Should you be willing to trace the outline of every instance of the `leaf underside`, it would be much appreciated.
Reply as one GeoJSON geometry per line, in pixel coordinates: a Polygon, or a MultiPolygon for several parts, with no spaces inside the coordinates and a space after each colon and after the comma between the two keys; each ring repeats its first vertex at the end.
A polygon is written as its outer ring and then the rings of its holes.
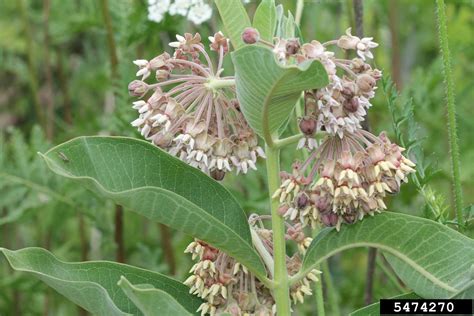
{"type": "Polygon", "coordinates": [[[449,298],[463,290],[472,282],[470,270],[474,262],[474,240],[436,222],[421,218],[403,214],[390,212],[385,212],[365,219],[353,225],[346,225],[342,227],[340,232],[330,228],[322,230],[310,245],[303,262],[303,270],[308,271],[321,261],[343,250],[356,247],[374,247],[384,251],[397,274],[418,296],[429,298],[449,298]]]}
{"type": "Polygon", "coordinates": [[[56,173],[84,185],[93,191],[148,218],[177,229],[206,242],[222,250],[239,261],[258,276],[262,277],[266,275],[265,267],[252,245],[249,226],[244,212],[235,199],[224,187],[200,171],[171,156],[150,143],[132,138],[118,137],[79,137],[53,148],[43,156],[49,167],[56,173]],[[62,160],[61,155],[68,157],[68,163],[62,160]]]}
{"type": "Polygon", "coordinates": [[[101,315],[126,315],[131,314],[138,315],[142,314],[128,297],[121,290],[117,283],[122,277],[136,284],[148,284],[165,292],[175,300],[189,313],[194,314],[202,302],[199,298],[188,293],[189,288],[180,282],[158,273],[123,264],[104,261],[94,261],[79,263],[67,263],[59,260],[46,250],[39,248],[27,248],[14,251],[0,248],[0,252],[4,254],[13,269],[31,274],[44,282],[73,302],[94,314],[101,315]]]}

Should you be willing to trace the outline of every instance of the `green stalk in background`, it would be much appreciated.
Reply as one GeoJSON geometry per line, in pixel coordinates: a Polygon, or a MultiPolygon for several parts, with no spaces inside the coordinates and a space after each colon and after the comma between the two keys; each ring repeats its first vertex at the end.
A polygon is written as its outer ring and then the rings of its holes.
{"type": "Polygon", "coordinates": [[[456,112],[454,89],[454,84],[451,69],[451,60],[448,42],[447,26],[444,0],[437,0],[438,30],[439,41],[442,61],[443,63],[443,73],[445,82],[446,104],[447,115],[448,135],[450,150],[451,165],[455,207],[457,221],[461,230],[464,228],[463,210],[463,196],[460,175],[460,163],[458,139],[457,133],[456,112]]]}
{"type": "Polygon", "coordinates": [[[18,3],[21,15],[21,17],[25,34],[26,46],[27,60],[29,75],[29,82],[31,93],[33,100],[33,104],[35,111],[36,117],[39,123],[45,131],[45,116],[41,107],[39,95],[39,91],[37,79],[35,60],[33,44],[33,39],[30,24],[30,20],[28,14],[28,3],[24,0],[19,0],[18,3]]]}

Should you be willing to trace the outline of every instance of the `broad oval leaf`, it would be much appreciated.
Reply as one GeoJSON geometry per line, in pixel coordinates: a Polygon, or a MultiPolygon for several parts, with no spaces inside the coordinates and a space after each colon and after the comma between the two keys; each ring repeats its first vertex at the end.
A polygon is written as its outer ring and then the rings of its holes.
{"type": "Polygon", "coordinates": [[[269,42],[272,42],[275,33],[277,20],[277,14],[274,0],[262,0],[257,9],[253,18],[253,27],[259,31],[261,38],[269,42]]]}
{"type": "Polygon", "coordinates": [[[470,268],[474,261],[474,240],[436,222],[421,218],[403,214],[387,212],[366,218],[355,225],[345,225],[339,233],[334,229],[323,229],[316,237],[308,249],[303,262],[303,270],[307,272],[317,264],[329,257],[346,249],[365,246],[378,248],[387,254],[397,258],[399,265],[394,266],[398,276],[418,295],[429,298],[448,298],[463,290],[471,282],[470,268]]]}
{"type": "Polygon", "coordinates": [[[170,295],[164,291],[157,289],[150,285],[132,285],[126,278],[122,276],[118,284],[128,298],[137,306],[144,316],[153,316],[157,315],[170,316],[190,316],[193,315],[182,306],[170,295]]]}
{"type": "Polygon", "coordinates": [[[259,256],[253,248],[250,230],[245,213],[231,194],[221,185],[200,171],[171,156],[155,146],[145,141],[123,137],[79,137],[57,146],[50,150],[43,156],[49,167],[56,173],[78,182],[92,190],[148,218],[189,234],[222,250],[246,266],[259,277],[266,276],[266,270],[259,256]],[[66,156],[68,161],[63,161],[66,156]]]}
{"type": "Polygon", "coordinates": [[[242,111],[250,125],[260,136],[266,137],[275,132],[288,118],[303,90],[319,88],[328,84],[328,77],[322,64],[317,61],[307,61],[297,65],[283,66],[276,61],[274,54],[269,48],[252,45],[248,45],[232,53],[236,74],[236,83],[237,95],[242,111]]]}
{"type": "MultiPolygon", "coordinates": [[[[355,311],[350,314],[349,316],[380,316],[380,302],[378,302],[366,306],[355,311]]],[[[413,293],[407,293],[405,294],[400,295],[393,297],[389,298],[391,299],[419,299],[421,298],[417,295],[413,293]]]]}
{"type": "Polygon", "coordinates": [[[67,263],[59,260],[46,250],[39,248],[26,248],[14,251],[0,248],[0,252],[4,254],[13,269],[29,273],[46,283],[68,299],[92,313],[99,315],[140,315],[141,313],[128,297],[121,291],[117,283],[122,276],[137,284],[149,284],[156,288],[164,291],[180,304],[189,314],[196,314],[195,312],[202,302],[199,298],[188,293],[188,287],[178,281],[158,273],[123,264],[104,261],[94,261],[78,263],[67,263]]]}
{"type": "Polygon", "coordinates": [[[223,22],[226,34],[229,38],[232,44],[236,50],[245,45],[245,44],[242,40],[241,36],[244,29],[251,26],[250,20],[241,0],[215,0],[215,3],[218,9],[220,15],[223,22]]]}

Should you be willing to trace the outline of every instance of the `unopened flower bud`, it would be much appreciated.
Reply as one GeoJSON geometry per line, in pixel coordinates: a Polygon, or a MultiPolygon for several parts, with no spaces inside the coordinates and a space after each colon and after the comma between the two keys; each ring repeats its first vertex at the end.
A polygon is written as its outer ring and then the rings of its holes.
{"type": "Polygon", "coordinates": [[[165,66],[168,60],[169,58],[170,60],[170,55],[166,52],[150,60],[149,65],[151,70],[155,70],[164,66],[165,66]]]}
{"type": "Polygon", "coordinates": [[[376,69],[375,69],[373,70],[372,70],[368,72],[372,77],[373,78],[376,80],[378,80],[382,78],[382,72],[380,70],[376,69]]]}
{"type": "Polygon", "coordinates": [[[334,213],[331,212],[331,213],[321,215],[321,220],[324,225],[330,227],[332,227],[336,225],[338,221],[338,216],[334,213]]]}
{"type": "Polygon", "coordinates": [[[301,193],[297,198],[296,204],[297,204],[298,209],[305,209],[309,202],[309,198],[308,197],[305,193],[301,193]]]}
{"type": "Polygon", "coordinates": [[[348,111],[352,113],[356,112],[358,110],[359,106],[359,102],[358,98],[355,98],[354,96],[354,98],[347,100],[344,103],[344,108],[348,111]]]}
{"type": "Polygon", "coordinates": [[[247,44],[254,44],[260,40],[260,35],[257,29],[250,27],[246,27],[248,28],[245,28],[242,34],[242,40],[247,44]]]}
{"type": "Polygon", "coordinates": [[[372,91],[376,84],[376,80],[371,76],[367,74],[362,74],[357,77],[357,81],[356,82],[358,87],[361,91],[366,93],[372,91]]]}
{"type": "Polygon", "coordinates": [[[299,123],[299,127],[303,134],[309,136],[313,135],[315,131],[317,126],[317,122],[315,118],[309,117],[305,117],[301,119],[299,123]]]}
{"type": "Polygon", "coordinates": [[[288,210],[290,208],[286,205],[283,205],[279,207],[278,212],[281,216],[284,216],[288,210]]]}
{"type": "Polygon", "coordinates": [[[170,77],[170,71],[165,69],[158,69],[156,72],[156,77],[157,81],[164,81],[169,79],[170,77]]]}
{"type": "Polygon", "coordinates": [[[315,205],[318,210],[320,213],[324,213],[330,210],[330,203],[327,197],[324,197],[318,196],[314,198],[315,205]]]}
{"type": "Polygon", "coordinates": [[[337,46],[343,49],[349,50],[347,49],[355,49],[357,44],[359,43],[360,39],[354,36],[353,36],[344,35],[340,37],[337,42],[337,46]]]}
{"type": "Polygon", "coordinates": [[[224,179],[225,175],[225,171],[217,169],[216,169],[212,171],[211,172],[211,177],[217,181],[220,181],[224,179]]]}
{"type": "Polygon", "coordinates": [[[289,39],[286,44],[286,51],[288,55],[293,55],[297,53],[299,51],[300,47],[299,39],[295,38],[296,39],[289,39]]]}
{"type": "Polygon", "coordinates": [[[133,80],[128,86],[129,93],[131,96],[138,97],[142,97],[147,92],[149,88],[147,84],[145,82],[138,80],[133,80]]]}
{"type": "Polygon", "coordinates": [[[345,222],[345,223],[350,224],[352,224],[356,222],[357,218],[356,214],[352,213],[350,214],[345,214],[344,213],[343,218],[345,222]]]}

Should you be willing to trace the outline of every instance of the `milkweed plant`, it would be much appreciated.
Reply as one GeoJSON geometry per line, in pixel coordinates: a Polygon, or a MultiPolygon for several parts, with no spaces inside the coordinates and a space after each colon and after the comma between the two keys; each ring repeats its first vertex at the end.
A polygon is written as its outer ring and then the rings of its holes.
{"type": "MultiPolygon", "coordinates": [[[[40,273],[42,280],[89,311],[100,314],[191,315],[289,315],[313,295],[323,297],[321,264],[331,255],[350,248],[366,246],[382,249],[397,275],[417,296],[428,298],[469,297],[472,293],[474,250],[473,241],[455,230],[439,223],[387,209],[386,196],[397,194],[416,171],[416,164],[407,151],[384,132],[375,134],[364,124],[379,86],[384,74],[372,62],[379,45],[372,37],[357,37],[349,28],[337,38],[324,42],[315,39],[304,41],[291,13],[285,15],[281,6],[276,7],[273,0],[262,0],[251,23],[241,0],[215,0],[224,28],[207,39],[198,32],[179,34],[169,45],[172,50],[148,59],[136,59],[137,77],[128,86],[136,115],[130,127],[138,130],[144,140],[119,137],[84,137],[72,140],[50,150],[42,156],[53,171],[83,185],[129,209],[194,237],[193,241],[183,250],[194,262],[183,282],[157,273],[119,264],[98,262],[68,265],[39,250],[37,256],[53,267],[40,273]],[[220,183],[228,173],[244,176],[264,166],[266,170],[269,210],[259,210],[247,217],[234,198],[220,183]],[[282,150],[293,152],[296,158],[288,171],[280,169],[279,156],[282,150]],[[77,295],[82,290],[69,287],[67,281],[84,281],[95,294],[77,295]],[[223,66],[233,63],[234,73],[223,66]]],[[[212,16],[211,6],[203,1],[176,1],[149,1],[149,18],[158,22],[167,14],[186,16],[197,25],[212,16]]],[[[39,269],[34,262],[22,263],[22,253],[3,250],[13,267],[31,271],[39,269]]],[[[318,315],[324,314],[324,300],[316,300],[318,315]]]]}

